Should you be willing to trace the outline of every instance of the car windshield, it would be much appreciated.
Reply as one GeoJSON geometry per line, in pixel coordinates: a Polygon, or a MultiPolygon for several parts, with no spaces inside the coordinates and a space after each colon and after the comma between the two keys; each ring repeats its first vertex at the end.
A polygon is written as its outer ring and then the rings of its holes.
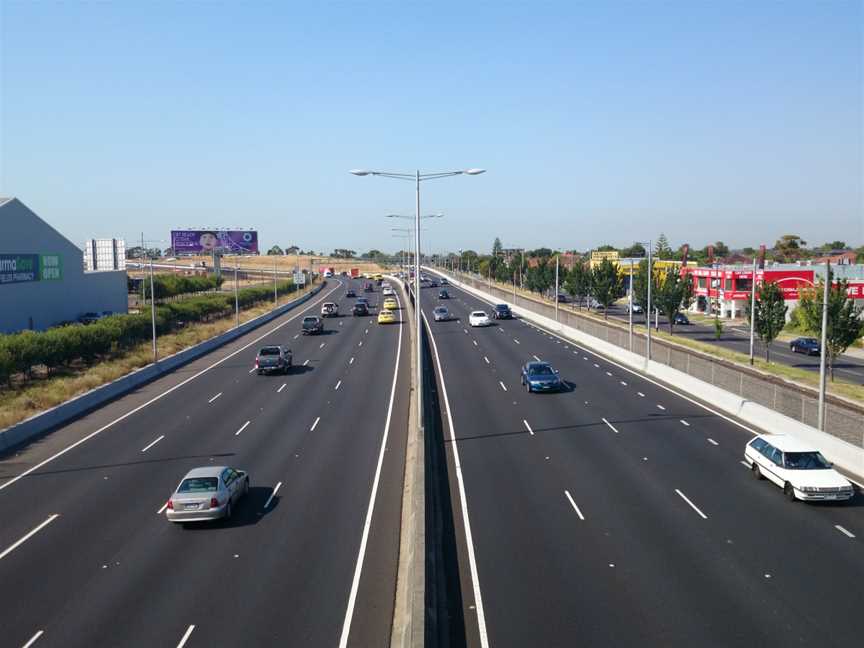
{"type": "Polygon", "coordinates": [[[496,308],[496,310],[501,311],[506,311],[508,308],[508,306],[504,305],[497,305],[496,308]]]}
{"type": "Polygon", "coordinates": [[[476,311],[472,313],[473,316],[478,317],[484,317],[486,316],[485,312],[480,311],[476,311]]]}
{"type": "Polygon", "coordinates": [[[552,368],[546,365],[534,365],[529,368],[529,374],[533,376],[542,375],[552,375],[553,373],[552,368]]]}
{"type": "Polygon", "coordinates": [[[440,307],[435,309],[435,312],[439,313],[443,313],[447,312],[446,309],[447,308],[440,307]]]}
{"type": "Polygon", "coordinates": [[[259,356],[264,356],[279,355],[279,349],[276,347],[269,347],[263,348],[259,351],[259,356]]]}
{"type": "Polygon", "coordinates": [[[304,319],[304,323],[315,323],[318,321],[316,317],[305,317],[304,319]]]}
{"type": "Polygon", "coordinates": [[[218,486],[218,477],[199,477],[197,478],[188,478],[183,481],[178,489],[178,492],[183,493],[210,492],[216,491],[218,486]]]}
{"type": "Polygon", "coordinates": [[[788,452],[784,453],[784,461],[786,469],[809,470],[829,469],[830,465],[819,452],[812,451],[810,452],[788,452]]]}

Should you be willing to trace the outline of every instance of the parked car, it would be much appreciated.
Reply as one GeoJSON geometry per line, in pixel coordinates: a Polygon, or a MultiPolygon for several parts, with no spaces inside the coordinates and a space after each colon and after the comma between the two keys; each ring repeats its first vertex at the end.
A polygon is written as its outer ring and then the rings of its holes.
{"type": "Polygon", "coordinates": [[[345,297],[348,298],[356,298],[356,292],[352,289],[350,289],[346,291],[345,297]]]}
{"type": "Polygon", "coordinates": [[[469,325],[472,327],[479,327],[490,326],[492,323],[487,314],[483,311],[478,310],[476,311],[472,311],[469,315],[469,325]]]}
{"type": "Polygon", "coordinates": [[[635,303],[630,304],[628,308],[628,311],[633,313],[634,314],[642,314],[644,311],[643,307],[639,304],[634,302],[635,303]]]}
{"type": "Polygon", "coordinates": [[[256,357],[255,365],[258,375],[265,373],[278,372],[287,373],[292,366],[293,358],[292,352],[290,349],[277,345],[273,345],[260,348],[256,357]]]}
{"type": "Polygon", "coordinates": [[[673,325],[690,325],[691,323],[689,319],[685,314],[681,313],[676,313],[673,319],[673,325]]]}
{"type": "Polygon", "coordinates": [[[447,290],[441,290],[438,295],[438,299],[450,299],[450,296],[447,290]]]}
{"type": "Polygon", "coordinates": [[[321,317],[338,317],[338,305],[331,302],[327,302],[322,305],[321,312],[321,317]]]}
{"type": "Polygon", "coordinates": [[[529,393],[537,391],[560,391],[562,387],[562,382],[560,379],[558,370],[555,370],[548,362],[528,362],[521,368],[521,383],[529,393]]]}
{"type": "Polygon", "coordinates": [[[363,302],[359,302],[354,304],[352,311],[352,316],[368,316],[369,312],[367,304],[363,302]]]}
{"type": "Polygon", "coordinates": [[[443,306],[438,306],[433,311],[433,317],[435,322],[444,321],[450,321],[450,314],[447,308],[443,306]]]}
{"type": "Polygon", "coordinates": [[[820,342],[817,338],[800,337],[790,341],[790,348],[792,352],[799,353],[803,353],[809,355],[821,355],[821,349],[820,342]]]}
{"type": "Polygon", "coordinates": [[[382,309],[379,313],[377,320],[378,324],[384,324],[393,323],[397,322],[395,313],[391,310],[386,309],[382,309]]]}
{"type": "Polygon", "coordinates": [[[557,296],[557,299],[558,303],[567,303],[570,301],[569,300],[568,296],[562,293],[557,296]]]}
{"type": "Polygon", "coordinates": [[[492,314],[493,318],[498,320],[505,319],[513,319],[512,312],[507,304],[498,304],[493,307],[492,314]]]}
{"type": "Polygon", "coordinates": [[[782,488],[787,498],[791,501],[798,499],[806,501],[828,501],[849,500],[854,494],[853,486],[848,480],[834,470],[831,464],[813,447],[794,438],[784,435],[759,435],[745,445],[744,460],[750,466],[753,476],[757,479],[766,478],[782,488]]]}
{"type": "Polygon", "coordinates": [[[302,319],[301,329],[303,334],[321,334],[324,330],[324,324],[321,318],[314,316],[307,316],[302,319]]]}
{"type": "Polygon", "coordinates": [[[169,521],[182,523],[231,518],[233,506],[249,491],[249,473],[225,466],[207,466],[193,469],[186,474],[166,504],[166,516],[169,521]]]}

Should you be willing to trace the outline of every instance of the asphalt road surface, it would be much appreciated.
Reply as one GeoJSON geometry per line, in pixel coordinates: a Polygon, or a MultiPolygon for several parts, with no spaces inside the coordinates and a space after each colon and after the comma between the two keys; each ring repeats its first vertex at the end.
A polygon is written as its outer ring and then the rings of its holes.
{"type": "Polygon", "coordinates": [[[0,462],[0,646],[383,646],[389,642],[396,578],[408,395],[407,326],[378,326],[374,316],[352,318],[343,279],[332,280],[316,298],[240,339],[96,411],[0,462]],[[182,476],[194,466],[224,464],[249,471],[252,489],[227,523],[205,523],[186,528],[168,522],[161,511],[182,476]],[[257,376],[253,364],[258,347],[276,342],[292,347],[295,367],[289,375],[257,376]],[[343,317],[326,319],[326,335],[299,336],[303,314],[318,314],[321,301],[339,302],[343,317]]]}
{"type": "MultiPolygon", "coordinates": [[[[722,347],[740,353],[749,354],[749,328],[730,326],[724,321],[724,330],[720,340],[716,340],[713,326],[697,324],[674,327],[675,335],[722,347]]],[[[820,357],[791,352],[788,341],[775,341],[770,347],[770,357],[772,361],[819,373],[820,357]]],[[[844,381],[864,385],[864,361],[845,354],[835,360],[834,367],[835,377],[844,381]]],[[[615,305],[609,311],[609,317],[627,322],[629,318],[626,308],[615,305]]],[[[755,343],[754,354],[760,358],[764,358],[765,348],[757,336],[755,343]]],[[[644,331],[644,316],[634,314],[634,325],[639,324],[640,330],[644,331]]],[[[663,330],[668,331],[668,320],[661,315],[659,323],[663,330]]],[[[570,303],[561,307],[571,308],[570,303]]]]}
{"type": "Polygon", "coordinates": [[[435,323],[431,316],[438,290],[422,290],[423,310],[429,321],[438,368],[454,510],[468,643],[473,646],[836,646],[860,645],[864,632],[862,585],[864,581],[864,498],[859,494],[848,504],[811,505],[787,502],[780,489],[766,481],[756,481],[742,461],[744,445],[753,434],[733,420],[521,320],[502,321],[488,328],[469,328],[468,311],[491,306],[454,287],[447,305],[460,321],[435,323]],[[560,394],[527,394],[520,385],[519,366],[535,357],[553,363],[570,387],[560,394]]]}

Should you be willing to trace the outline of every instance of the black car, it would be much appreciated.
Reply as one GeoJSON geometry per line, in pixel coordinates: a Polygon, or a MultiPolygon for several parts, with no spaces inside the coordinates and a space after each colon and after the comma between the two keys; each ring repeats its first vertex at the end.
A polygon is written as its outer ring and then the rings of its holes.
{"type": "Polygon", "coordinates": [[[687,316],[682,313],[677,313],[673,319],[673,325],[690,325],[691,323],[687,316]]]}
{"type": "Polygon", "coordinates": [[[364,287],[364,292],[365,292],[369,293],[374,292],[374,287],[372,283],[371,282],[367,282],[364,287]]]}
{"type": "Polygon", "coordinates": [[[513,319],[512,312],[507,304],[497,304],[492,311],[492,315],[494,319],[513,319]]]}
{"type": "Polygon", "coordinates": [[[792,352],[799,353],[804,353],[808,355],[820,355],[821,351],[820,346],[820,341],[815,338],[800,337],[795,339],[790,342],[790,348],[792,352]]]}
{"type": "Polygon", "coordinates": [[[438,287],[438,283],[436,280],[432,279],[429,283],[429,287],[433,288],[437,288],[438,287]]]}
{"type": "Polygon", "coordinates": [[[449,293],[445,290],[441,290],[438,295],[438,299],[448,299],[450,298],[449,293]]]}
{"type": "Polygon", "coordinates": [[[321,318],[314,316],[306,316],[302,322],[302,332],[304,335],[311,334],[319,334],[323,332],[324,328],[324,323],[321,318]]]}
{"type": "Polygon", "coordinates": [[[348,289],[345,295],[346,298],[356,298],[356,292],[352,289],[348,289]]]}
{"type": "Polygon", "coordinates": [[[353,316],[365,316],[369,314],[369,311],[366,302],[357,302],[353,307],[352,312],[353,316]]]}

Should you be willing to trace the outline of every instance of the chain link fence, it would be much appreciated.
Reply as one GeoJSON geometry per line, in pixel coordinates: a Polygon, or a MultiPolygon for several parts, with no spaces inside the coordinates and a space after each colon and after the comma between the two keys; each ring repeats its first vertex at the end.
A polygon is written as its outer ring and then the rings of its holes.
{"type": "MultiPolygon", "coordinates": [[[[652,337],[652,360],[666,365],[753,402],[757,403],[810,426],[817,427],[818,395],[814,390],[790,385],[779,379],[773,379],[743,367],[738,367],[726,361],[672,345],[652,337]]],[[[631,347],[629,331],[622,326],[597,320],[562,305],[559,309],[559,322],[614,345],[645,356],[646,337],[634,327],[631,347]]],[[[860,448],[864,448],[864,406],[858,407],[826,395],[826,432],[860,448]]],[[[529,309],[542,316],[555,319],[555,306],[525,297],[510,290],[504,290],[488,281],[467,275],[459,275],[459,280],[516,306],[529,309]]]]}

